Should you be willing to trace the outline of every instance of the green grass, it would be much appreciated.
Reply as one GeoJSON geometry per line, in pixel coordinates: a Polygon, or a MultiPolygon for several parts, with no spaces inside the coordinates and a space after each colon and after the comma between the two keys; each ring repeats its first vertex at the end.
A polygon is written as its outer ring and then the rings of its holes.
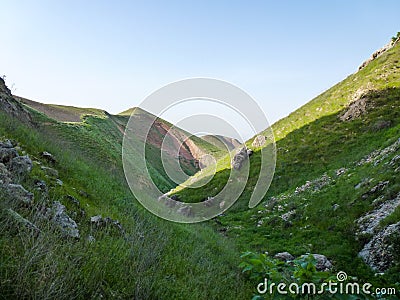
{"type": "MultiPolygon", "coordinates": [[[[42,231],[41,235],[35,236],[13,223],[1,208],[0,253],[1,298],[37,298],[80,299],[104,297],[109,298],[168,299],[247,298],[251,293],[251,285],[238,276],[239,253],[233,243],[225,239],[204,224],[190,225],[181,225],[162,220],[152,215],[141,207],[132,196],[125,182],[120,159],[120,147],[116,130],[112,131],[108,119],[88,115],[82,124],[66,124],[53,122],[40,114],[35,113],[35,119],[40,121],[38,127],[30,128],[0,112],[0,137],[14,139],[36,161],[46,164],[39,156],[40,151],[48,151],[55,155],[57,162],[56,167],[64,184],[59,186],[50,178],[46,178],[39,166],[35,165],[30,177],[20,182],[28,189],[34,190],[34,179],[45,180],[49,187],[49,196],[35,192],[35,203],[32,209],[19,212],[26,218],[37,221],[42,231]],[[38,212],[42,204],[49,205],[56,200],[66,205],[71,215],[77,212],[76,220],[79,224],[81,235],[80,241],[73,241],[63,238],[57,230],[40,220],[38,212]],[[89,223],[89,217],[98,214],[120,220],[126,231],[125,238],[113,231],[94,230],[89,223]],[[65,195],[72,195],[80,201],[81,207],[77,208],[68,203],[65,195]],[[90,233],[97,239],[92,245],[86,239],[90,233]],[[86,216],[79,217],[80,209],[86,211],[86,216]],[[89,196],[83,196],[79,191],[83,191],[89,196]]],[[[7,208],[7,199],[0,195],[2,207],[7,208]]]]}

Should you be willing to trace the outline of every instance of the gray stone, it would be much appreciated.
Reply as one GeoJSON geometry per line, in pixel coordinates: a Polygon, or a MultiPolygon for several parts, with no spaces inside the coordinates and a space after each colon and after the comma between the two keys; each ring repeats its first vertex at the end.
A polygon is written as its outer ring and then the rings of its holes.
{"type": "Polygon", "coordinates": [[[11,168],[10,168],[13,175],[18,177],[22,176],[26,176],[32,169],[33,165],[32,161],[29,157],[28,155],[24,156],[19,156],[12,159],[11,164],[11,168]]]}
{"type": "Polygon", "coordinates": [[[231,164],[232,168],[236,170],[240,170],[243,164],[248,158],[249,157],[246,146],[239,150],[241,151],[238,151],[232,160],[231,164]]]}
{"type": "Polygon", "coordinates": [[[17,150],[13,148],[0,148],[0,162],[5,164],[9,163],[12,159],[18,156],[17,150]]]}
{"type": "Polygon", "coordinates": [[[66,214],[66,209],[64,205],[57,201],[55,201],[52,207],[49,211],[52,220],[54,224],[56,224],[64,235],[70,237],[75,238],[79,238],[80,236],[78,226],[74,220],[66,214]]]}
{"type": "Polygon", "coordinates": [[[6,140],[4,141],[0,141],[0,148],[14,148],[14,147],[11,141],[10,140],[6,140]]]}
{"type": "Polygon", "coordinates": [[[56,160],[52,154],[46,151],[43,152],[42,153],[41,151],[40,156],[49,162],[53,164],[57,163],[56,162],[56,160]]]}
{"type": "Polygon", "coordinates": [[[373,234],[375,229],[383,219],[392,214],[400,204],[400,192],[396,198],[383,202],[378,208],[359,218],[356,222],[358,224],[359,230],[358,234],[373,234]]]}
{"type": "Polygon", "coordinates": [[[0,163],[0,185],[3,184],[7,185],[7,184],[11,183],[11,174],[4,164],[2,163],[0,163]]]}
{"type": "MultiPolygon", "coordinates": [[[[316,261],[316,270],[319,271],[324,271],[322,272],[330,271],[332,268],[333,267],[331,262],[329,261],[327,257],[321,254],[312,254],[316,261]]],[[[300,256],[303,258],[307,256],[305,255],[300,256]]]]}
{"type": "Polygon", "coordinates": [[[293,261],[295,257],[288,252],[281,252],[274,255],[275,260],[276,259],[278,259],[285,262],[292,261],[293,261]]]}
{"type": "Polygon", "coordinates": [[[375,271],[384,272],[388,270],[394,263],[394,256],[398,253],[400,237],[400,222],[389,225],[384,229],[376,234],[364,247],[359,253],[359,256],[363,259],[365,263],[369,266],[375,271]]]}
{"type": "Polygon", "coordinates": [[[257,135],[254,139],[252,143],[252,146],[256,148],[258,148],[264,146],[266,143],[266,137],[262,135],[257,135]]]}

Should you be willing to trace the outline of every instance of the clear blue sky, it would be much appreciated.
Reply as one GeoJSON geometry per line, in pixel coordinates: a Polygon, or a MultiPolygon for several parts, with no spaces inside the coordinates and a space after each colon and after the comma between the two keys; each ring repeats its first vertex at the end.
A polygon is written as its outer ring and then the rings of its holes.
{"type": "Polygon", "coordinates": [[[400,1],[171,1],[19,1],[2,1],[0,12],[1,35],[0,58],[0,75],[6,74],[8,85],[15,83],[15,94],[46,103],[102,108],[112,113],[117,113],[137,104],[151,92],[168,83],[188,77],[211,77],[228,81],[244,89],[260,103],[271,122],[278,120],[356,70],[359,64],[375,50],[387,43],[392,35],[400,30],[399,14],[400,1]]]}

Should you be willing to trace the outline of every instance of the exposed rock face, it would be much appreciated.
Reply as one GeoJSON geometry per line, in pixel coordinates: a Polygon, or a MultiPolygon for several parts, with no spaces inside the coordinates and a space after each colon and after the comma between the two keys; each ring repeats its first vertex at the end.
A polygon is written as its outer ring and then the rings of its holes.
{"type": "Polygon", "coordinates": [[[11,216],[14,221],[18,224],[24,227],[32,230],[39,234],[40,230],[35,224],[24,218],[19,214],[10,208],[6,210],[9,216],[11,216]]]}
{"type": "Polygon", "coordinates": [[[364,68],[371,62],[393,47],[395,44],[399,42],[399,39],[398,39],[394,41],[392,40],[387,44],[378,50],[373,53],[370,57],[359,66],[358,71],[362,70],[364,68]]]}
{"type": "Polygon", "coordinates": [[[48,209],[48,213],[50,214],[51,219],[60,229],[63,234],[70,237],[75,238],[79,238],[80,236],[78,226],[75,221],[71,218],[70,218],[66,212],[66,209],[64,205],[57,201],[55,201],[51,209],[48,209]]]}
{"type": "Polygon", "coordinates": [[[266,137],[262,135],[257,135],[254,139],[252,143],[253,148],[254,147],[257,148],[264,146],[266,142],[266,137]]]}
{"type": "Polygon", "coordinates": [[[243,147],[234,157],[232,160],[231,164],[232,168],[236,170],[240,170],[243,164],[248,158],[249,157],[248,150],[246,147],[243,147]]]}
{"type": "Polygon", "coordinates": [[[373,237],[370,242],[365,245],[363,249],[359,252],[359,256],[364,260],[366,264],[370,266],[373,270],[381,272],[385,271],[391,267],[394,261],[394,256],[398,253],[400,245],[400,222],[388,226],[373,237]]]}
{"type": "Polygon", "coordinates": [[[31,171],[33,166],[32,161],[29,157],[28,155],[24,156],[19,156],[12,159],[11,164],[11,170],[14,176],[21,177],[21,176],[25,176],[31,171]]]}
{"type": "Polygon", "coordinates": [[[10,183],[11,183],[11,174],[4,164],[2,163],[0,163],[0,185],[4,184],[6,185],[10,183]]]}
{"type": "Polygon", "coordinates": [[[340,120],[343,121],[351,121],[361,116],[366,113],[368,105],[367,103],[368,99],[365,95],[357,100],[351,103],[347,110],[340,116],[340,120]]]}
{"type": "Polygon", "coordinates": [[[53,164],[57,163],[56,162],[56,160],[52,154],[46,151],[45,151],[41,153],[40,152],[40,156],[49,162],[53,164]]]}
{"type": "Polygon", "coordinates": [[[376,227],[379,225],[380,221],[384,219],[395,211],[395,210],[400,204],[400,192],[395,199],[389,200],[383,203],[379,208],[374,210],[363,216],[356,221],[359,226],[360,230],[360,234],[373,234],[376,227]]]}
{"type": "Polygon", "coordinates": [[[5,163],[3,164],[8,164],[12,159],[18,156],[17,150],[14,148],[0,148],[0,162],[5,163]]]}
{"type": "Polygon", "coordinates": [[[3,79],[4,78],[0,78],[0,110],[4,111],[8,114],[18,118],[20,120],[26,123],[31,123],[32,121],[30,114],[27,112],[20,102],[15,99],[12,95],[10,90],[7,87],[3,79]]]}
{"type": "Polygon", "coordinates": [[[278,259],[285,262],[291,261],[295,259],[295,257],[288,252],[282,252],[275,254],[274,258],[277,259],[278,259]]]}

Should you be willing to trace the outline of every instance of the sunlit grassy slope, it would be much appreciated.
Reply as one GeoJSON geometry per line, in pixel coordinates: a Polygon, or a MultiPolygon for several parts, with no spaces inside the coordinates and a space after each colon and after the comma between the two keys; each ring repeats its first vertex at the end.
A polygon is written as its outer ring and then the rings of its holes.
{"type": "MultiPolygon", "coordinates": [[[[76,217],[82,237],[77,241],[66,239],[50,226],[41,227],[42,233],[37,236],[31,236],[29,231],[19,230],[4,212],[7,201],[1,193],[0,268],[0,298],[81,299],[95,298],[122,299],[224,299],[247,298],[252,289],[238,274],[239,255],[233,243],[224,239],[205,224],[193,225],[180,225],[159,219],[143,209],[132,196],[126,184],[122,169],[121,154],[122,136],[119,125],[126,124],[126,117],[88,114],[79,123],[68,123],[58,122],[35,110],[31,110],[36,126],[29,127],[0,111],[0,139],[13,139],[36,161],[46,164],[40,157],[39,152],[50,151],[58,161],[55,166],[64,185],[60,186],[44,175],[39,165],[35,164],[30,177],[21,182],[26,188],[35,192],[34,209],[23,211],[23,216],[35,220],[42,204],[60,200],[71,212],[75,211],[65,196],[71,195],[78,199],[85,215],[76,217]],[[93,231],[88,219],[95,215],[107,216],[120,221],[126,232],[124,237],[113,231],[93,231]],[[38,179],[46,181],[49,187],[49,197],[35,191],[35,183],[38,179]],[[97,239],[94,243],[88,243],[87,238],[90,233],[97,239]]],[[[154,164],[149,166],[153,168],[153,174],[158,184],[170,188],[172,183],[165,179],[154,164]]]]}
{"type": "MultiPolygon", "coordinates": [[[[347,78],[272,126],[277,144],[277,166],[272,184],[262,203],[254,209],[248,209],[247,204],[259,174],[260,158],[258,148],[250,159],[250,179],[236,206],[225,214],[217,218],[216,228],[222,230],[239,244],[242,250],[268,251],[273,254],[282,251],[289,251],[297,255],[307,252],[322,253],[333,259],[337,267],[357,276],[370,279],[374,276],[356,255],[363,245],[362,241],[356,241],[354,234],[354,220],[372,208],[371,201],[360,201],[361,196],[369,187],[355,191],[354,186],[366,178],[373,178],[372,184],[384,180],[390,180],[390,186],[383,195],[384,199],[393,198],[400,190],[400,174],[383,163],[377,166],[355,167],[357,161],[372,151],[386,147],[395,142],[400,136],[400,43],[372,62],[365,68],[347,78]],[[338,118],[344,113],[351,102],[363,95],[368,99],[367,113],[351,121],[343,122],[338,118]],[[325,173],[334,179],[329,186],[317,193],[302,193],[294,195],[294,190],[307,182],[321,177],[325,173]],[[296,212],[294,219],[286,223],[280,216],[292,210],[296,212]],[[336,175],[336,170],[343,167],[351,169],[348,174],[340,178],[336,175]],[[340,210],[333,212],[332,207],[335,203],[341,206],[340,210]],[[282,199],[282,203],[275,203],[275,197],[282,199]]],[[[226,157],[218,162],[218,172],[207,185],[196,189],[174,189],[182,201],[193,202],[203,201],[221,190],[229,177],[230,161],[226,157]]],[[[400,279],[395,267],[383,280],[394,283],[400,279]]],[[[391,221],[400,220],[400,212],[396,213],[391,221]]],[[[397,153],[393,153],[384,161],[388,163],[397,153]]],[[[246,143],[251,148],[253,138],[246,143]]],[[[200,179],[202,174],[195,174],[200,179]]]]}

